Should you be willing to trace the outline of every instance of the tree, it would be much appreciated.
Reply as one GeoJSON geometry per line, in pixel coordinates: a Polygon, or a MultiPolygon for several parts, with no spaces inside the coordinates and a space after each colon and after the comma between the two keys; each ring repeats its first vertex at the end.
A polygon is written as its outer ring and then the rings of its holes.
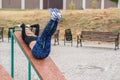
{"type": "Polygon", "coordinates": [[[117,5],[118,1],[118,0],[110,0],[116,3],[117,5]]]}

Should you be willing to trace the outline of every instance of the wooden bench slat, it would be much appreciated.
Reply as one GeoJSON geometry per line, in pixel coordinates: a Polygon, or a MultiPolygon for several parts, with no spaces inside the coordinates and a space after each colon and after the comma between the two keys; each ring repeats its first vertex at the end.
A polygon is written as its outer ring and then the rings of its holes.
{"type": "Polygon", "coordinates": [[[81,34],[86,35],[84,34],[96,35],[118,35],[118,33],[110,32],[100,32],[88,31],[82,31],[81,34]]]}
{"type": "Polygon", "coordinates": [[[106,37],[110,38],[114,37],[112,38],[117,38],[117,35],[107,35],[101,34],[103,35],[97,34],[91,34],[93,35],[89,34],[82,34],[82,38],[87,37],[95,37],[106,38],[106,37]]]}
{"type": "Polygon", "coordinates": [[[82,31],[81,35],[81,39],[87,39],[94,40],[98,40],[105,41],[103,40],[108,41],[110,41],[108,40],[113,41],[118,38],[118,33],[110,32],[98,32],[86,31],[82,31]]]}
{"type": "Polygon", "coordinates": [[[108,39],[110,38],[91,38],[87,37],[89,38],[82,38],[82,40],[86,40],[95,41],[101,41],[110,42],[114,42],[116,40],[114,38],[108,39]]]}
{"type": "Polygon", "coordinates": [[[105,35],[101,34],[103,35],[96,34],[98,35],[94,34],[90,35],[91,34],[85,34],[87,35],[82,34],[82,37],[104,37],[102,38],[106,37],[110,38],[111,37],[116,38],[114,37],[118,38],[116,36],[118,35],[105,35]]]}
{"type": "Polygon", "coordinates": [[[55,64],[50,57],[49,55],[47,58],[43,59],[35,59],[32,54],[31,50],[24,42],[21,37],[21,32],[19,31],[15,31],[14,34],[19,44],[24,52],[26,56],[29,60],[35,69],[39,76],[40,77],[44,80],[66,80],[64,76],[55,64]]]}
{"type": "Polygon", "coordinates": [[[0,65],[0,80],[12,80],[11,76],[9,75],[7,71],[5,71],[3,67],[0,65]]]}

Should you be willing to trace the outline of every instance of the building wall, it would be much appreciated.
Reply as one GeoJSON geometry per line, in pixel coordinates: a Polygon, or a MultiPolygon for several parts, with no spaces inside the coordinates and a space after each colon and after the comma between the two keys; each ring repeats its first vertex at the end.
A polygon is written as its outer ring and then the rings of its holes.
{"type": "MultiPolygon", "coordinates": [[[[86,8],[89,9],[93,8],[92,5],[92,0],[86,0],[86,8]]],[[[101,7],[101,0],[97,0],[98,2],[97,10],[98,9],[102,8],[101,7]]]]}
{"type": "Polygon", "coordinates": [[[112,2],[113,1],[108,0],[105,0],[105,8],[116,7],[117,7],[117,4],[112,2]]]}
{"type": "MultiPolygon", "coordinates": [[[[117,7],[117,4],[109,0],[103,0],[106,1],[104,3],[104,5],[105,3],[104,8],[117,7]]],[[[92,0],[86,0],[86,8],[88,9],[92,8],[92,0]]],[[[100,9],[101,7],[101,0],[97,0],[99,3],[97,8],[100,9]]]]}
{"type": "MultiPolygon", "coordinates": [[[[63,9],[63,0],[43,0],[43,7],[41,9],[44,8],[42,9],[55,8],[63,9]]],[[[2,0],[2,8],[21,8],[21,0],[2,0]]],[[[40,0],[25,0],[25,9],[40,9],[40,4],[40,0]]],[[[84,0],[66,0],[65,10],[66,9],[70,9],[69,5],[70,5],[72,1],[75,5],[75,9],[82,9],[83,3],[82,1],[84,0]]],[[[117,4],[112,2],[109,0],[104,0],[105,2],[105,3],[104,7],[107,8],[113,7],[117,7],[117,4]]],[[[92,3],[91,5],[92,1],[93,0],[86,0],[86,9],[88,9],[92,8],[92,3]]],[[[97,8],[100,9],[101,7],[101,0],[98,0],[99,3],[97,8]]]]}
{"type": "Polygon", "coordinates": [[[21,0],[2,0],[2,8],[21,8],[21,0]]]}
{"type": "Polygon", "coordinates": [[[73,3],[75,4],[75,9],[82,9],[82,0],[66,0],[66,9],[70,9],[70,4],[73,3]]]}
{"type": "Polygon", "coordinates": [[[63,9],[63,0],[43,0],[43,9],[52,8],[56,8],[63,9]]]}
{"type": "Polygon", "coordinates": [[[40,4],[39,0],[25,0],[25,9],[39,9],[39,2],[40,4]]]}

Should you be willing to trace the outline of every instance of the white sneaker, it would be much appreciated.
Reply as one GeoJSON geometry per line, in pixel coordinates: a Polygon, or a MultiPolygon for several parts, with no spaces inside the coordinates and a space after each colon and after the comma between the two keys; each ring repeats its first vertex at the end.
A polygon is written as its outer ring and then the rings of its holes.
{"type": "Polygon", "coordinates": [[[50,8],[49,11],[50,11],[51,19],[55,21],[57,19],[57,15],[54,11],[54,9],[50,8]]]}
{"type": "Polygon", "coordinates": [[[59,22],[62,18],[62,16],[60,10],[56,8],[54,8],[54,11],[56,14],[59,22]]]}

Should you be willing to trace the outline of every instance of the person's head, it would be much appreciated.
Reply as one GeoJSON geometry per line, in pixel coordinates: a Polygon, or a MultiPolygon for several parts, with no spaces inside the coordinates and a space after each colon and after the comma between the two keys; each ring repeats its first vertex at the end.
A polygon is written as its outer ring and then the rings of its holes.
{"type": "Polygon", "coordinates": [[[22,23],[20,27],[25,27],[25,31],[26,35],[31,36],[35,36],[33,32],[32,32],[30,28],[23,23],[22,23]]]}
{"type": "Polygon", "coordinates": [[[26,32],[32,31],[27,27],[25,28],[26,32]]]}
{"type": "Polygon", "coordinates": [[[34,33],[29,29],[31,28],[26,27],[25,30],[27,35],[30,36],[34,36],[34,33]]]}

